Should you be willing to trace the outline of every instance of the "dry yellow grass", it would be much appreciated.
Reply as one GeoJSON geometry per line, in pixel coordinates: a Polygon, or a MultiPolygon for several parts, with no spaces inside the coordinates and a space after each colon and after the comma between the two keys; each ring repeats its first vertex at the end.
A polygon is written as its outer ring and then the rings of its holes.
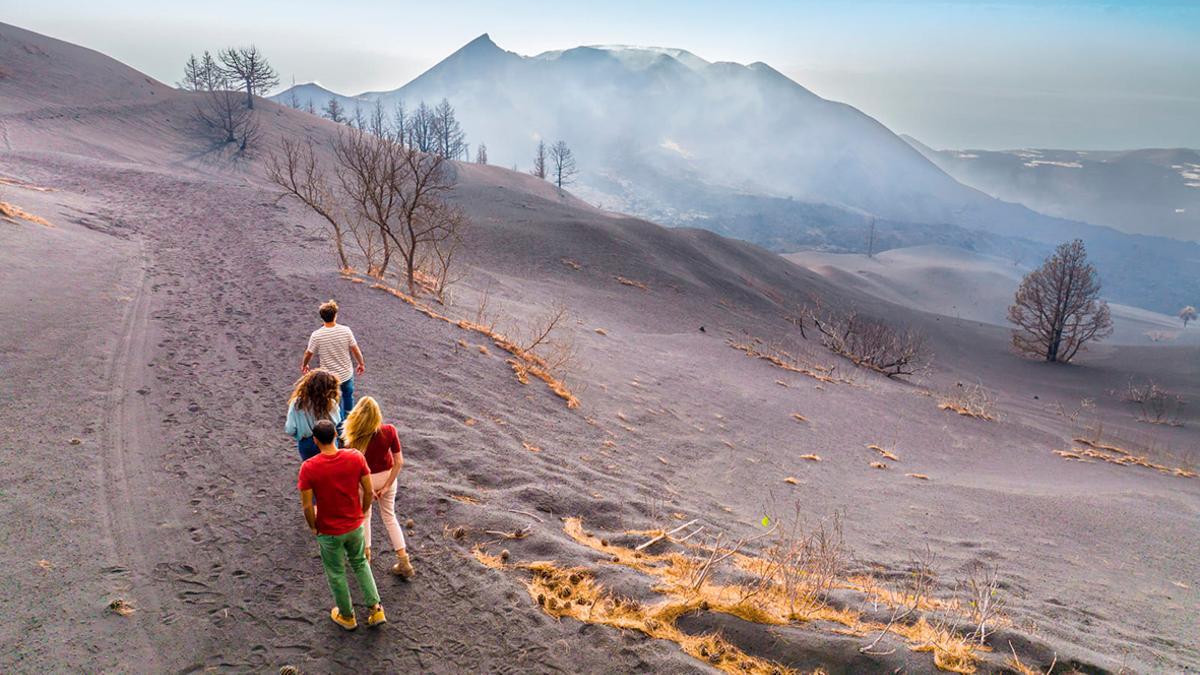
{"type": "Polygon", "coordinates": [[[804,423],[809,423],[809,420],[804,416],[798,413],[793,413],[792,418],[799,422],[804,423]]]}
{"type": "Polygon", "coordinates": [[[603,328],[596,327],[594,330],[595,333],[602,336],[607,336],[608,332],[603,328]]]}
{"type": "Polygon", "coordinates": [[[572,259],[568,258],[562,258],[561,260],[562,264],[574,270],[578,271],[582,269],[582,265],[578,262],[572,259]]]}
{"type": "Polygon", "coordinates": [[[990,421],[995,419],[992,415],[947,401],[939,403],[938,408],[942,410],[953,411],[960,415],[990,421]]]}
{"type": "Polygon", "coordinates": [[[37,192],[52,192],[55,190],[51,188],[37,186],[20,181],[8,178],[0,177],[0,184],[7,185],[37,192]]]}
{"type": "Polygon", "coordinates": [[[1136,455],[1125,449],[1084,438],[1075,438],[1074,441],[1084,446],[1073,448],[1069,451],[1065,450],[1054,450],[1054,453],[1065,459],[1086,462],[1090,459],[1097,460],[1121,466],[1138,466],[1155,470],[1165,474],[1188,478],[1196,478],[1200,476],[1197,472],[1181,467],[1171,467],[1150,461],[1146,456],[1136,455]]]}
{"type": "Polygon", "coordinates": [[[789,476],[784,478],[784,482],[793,485],[799,485],[799,480],[793,476],[789,476]]]}
{"type": "Polygon", "coordinates": [[[865,447],[878,453],[882,458],[893,461],[899,461],[899,458],[892,452],[887,450],[876,444],[869,444],[865,447]]]}
{"type": "MultiPolygon", "coordinates": [[[[657,580],[651,589],[664,597],[660,602],[647,604],[613,594],[596,581],[593,571],[585,567],[562,567],[548,560],[509,564],[506,550],[496,556],[477,546],[472,553],[482,565],[499,570],[522,570],[531,574],[525,584],[530,597],[546,614],[627,630],[636,630],[654,638],[674,641],[688,654],[726,673],[791,673],[785,666],[746,654],[716,635],[690,636],[677,629],[676,620],[685,613],[702,610],[727,614],[758,624],[779,625],[807,621],[831,622],[843,626],[834,632],[863,637],[886,630],[906,640],[911,651],[931,653],[936,667],[952,672],[975,673],[980,647],[947,627],[918,618],[914,623],[881,624],[863,621],[856,611],[827,606],[817,594],[800,594],[769,581],[754,586],[726,585],[715,582],[706,565],[718,553],[728,553],[739,567],[760,579],[769,580],[769,570],[774,561],[725,548],[717,549],[688,542],[689,549],[705,552],[701,558],[676,551],[656,555],[616,545],[587,532],[579,518],[566,518],[563,530],[576,542],[606,556],[608,562],[630,568],[657,580]]],[[[887,604],[915,602],[921,611],[957,609],[937,599],[905,597],[878,585],[871,577],[857,577],[837,582],[838,587],[853,589],[887,604]]],[[[626,533],[652,537],[664,534],[661,530],[626,533]]]]}
{"type": "Polygon", "coordinates": [[[821,457],[815,454],[804,454],[799,456],[799,458],[804,460],[817,462],[821,461],[821,457]]]}
{"type": "Polygon", "coordinates": [[[924,480],[928,481],[930,479],[927,475],[919,473],[907,473],[906,476],[909,477],[920,480],[924,480]]]}
{"type": "MultiPolygon", "coordinates": [[[[490,338],[496,346],[510,353],[513,357],[507,361],[520,383],[528,385],[530,376],[543,381],[552,392],[564,400],[569,409],[579,408],[580,403],[577,397],[569,390],[565,384],[550,372],[550,365],[538,355],[523,349],[512,340],[489,327],[465,320],[455,320],[439,313],[399,290],[377,282],[372,284],[371,288],[381,290],[395,296],[421,313],[431,318],[453,324],[464,330],[472,331],[490,338]]],[[[344,272],[354,272],[350,270],[344,272]]]]}
{"type": "Polygon", "coordinates": [[[637,288],[643,290],[648,290],[648,286],[644,283],[639,281],[630,279],[623,276],[615,276],[616,280],[623,285],[637,288]]]}
{"type": "Polygon", "coordinates": [[[472,505],[481,506],[482,504],[481,500],[468,495],[450,494],[448,498],[464,503],[472,505]]]}
{"type": "Polygon", "coordinates": [[[534,453],[539,453],[543,450],[539,447],[531,444],[527,442],[523,442],[523,447],[528,451],[534,453]]]}
{"type": "Polygon", "coordinates": [[[17,218],[23,220],[48,227],[54,227],[50,222],[36,215],[27,212],[15,205],[7,202],[0,201],[0,217],[11,223],[15,223],[17,218]]]}
{"type": "Polygon", "coordinates": [[[888,465],[881,462],[870,462],[869,466],[876,469],[889,469],[888,465]]]}
{"type": "MultiPolygon", "coordinates": [[[[726,343],[731,347],[745,353],[749,357],[764,360],[776,367],[786,371],[802,374],[822,382],[831,383],[848,383],[844,380],[836,379],[830,375],[828,370],[815,366],[806,365],[802,366],[787,362],[778,355],[765,353],[757,349],[753,344],[739,343],[729,338],[726,343]]],[[[757,343],[762,343],[756,338],[757,343]]]]}

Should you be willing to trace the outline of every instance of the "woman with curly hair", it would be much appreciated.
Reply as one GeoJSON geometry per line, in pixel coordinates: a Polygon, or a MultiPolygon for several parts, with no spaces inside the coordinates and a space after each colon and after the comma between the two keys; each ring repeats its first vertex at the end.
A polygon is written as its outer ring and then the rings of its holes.
{"type": "Polygon", "coordinates": [[[319,421],[325,419],[330,420],[336,426],[341,425],[342,417],[339,403],[340,385],[337,377],[329,371],[321,368],[308,371],[298,380],[290,397],[285,429],[297,442],[298,451],[302,461],[306,460],[316,455],[319,451],[313,439],[313,426],[319,421]]]}
{"type": "MultiPolygon", "coordinates": [[[[359,400],[347,417],[342,437],[344,447],[356,449],[364,455],[369,469],[374,500],[379,503],[383,523],[398,560],[389,571],[405,580],[412,578],[415,573],[407,553],[404,536],[395,514],[395,500],[397,489],[397,477],[403,465],[403,456],[397,430],[392,424],[383,424],[380,407],[373,397],[365,396],[359,400]]],[[[366,514],[364,528],[367,556],[370,560],[371,540],[372,503],[366,514]]]]}

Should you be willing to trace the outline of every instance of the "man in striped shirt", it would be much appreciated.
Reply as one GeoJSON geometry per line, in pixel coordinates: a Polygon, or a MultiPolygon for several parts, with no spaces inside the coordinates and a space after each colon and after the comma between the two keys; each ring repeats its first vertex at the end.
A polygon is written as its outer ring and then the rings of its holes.
{"type": "Polygon", "coordinates": [[[332,372],[340,380],[342,420],[354,406],[354,375],[365,373],[365,363],[352,331],[348,326],[338,324],[336,320],[338,309],[337,303],[331,300],[319,306],[319,314],[325,325],[312,332],[301,365],[302,375],[310,370],[310,362],[315,355],[319,359],[321,367],[332,372]]]}

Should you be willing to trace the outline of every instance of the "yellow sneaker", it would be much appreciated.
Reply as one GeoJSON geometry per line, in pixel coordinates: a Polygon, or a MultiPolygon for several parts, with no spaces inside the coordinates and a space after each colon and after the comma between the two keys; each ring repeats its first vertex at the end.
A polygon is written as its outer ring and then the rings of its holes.
{"type": "Polygon", "coordinates": [[[371,608],[367,623],[368,627],[374,627],[387,622],[384,610],[380,603],[373,608],[371,608]]]}
{"type": "Polygon", "coordinates": [[[355,630],[358,625],[355,617],[352,615],[348,618],[343,617],[339,612],[338,608],[334,606],[331,612],[331,620],[347,631],[355,630]]]}

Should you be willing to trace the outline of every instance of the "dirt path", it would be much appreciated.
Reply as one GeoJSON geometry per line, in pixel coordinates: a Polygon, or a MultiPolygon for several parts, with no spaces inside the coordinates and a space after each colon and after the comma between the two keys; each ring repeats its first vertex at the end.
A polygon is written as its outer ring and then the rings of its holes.
{"type": "MultiPolygon", "coordinates": [[[[106,377],[107,397],[105,408],[109,411],[102,438],[101,485],[107,487],[97,502],[103,511],[104,537],[109,558],[127,562],[105,568],[106,575],[119,578],[130,587],[154,591],[155,587],[148,583],[148,547],[154,544],[143,530],[147,526],[146,514],[137,495],[146,495],[150,474],[145,463],[148,454],[146,444],[151,418],[144,401],[147,359],[150,353],[148,316],[150,298],[145,287],[145,256],[142,250],[132,265],[134,295],[127,302],[115,351],[111,357],[106,377]]],[[[144,614],[133,619],[137,627],[132,636],[129,659],[152,670],[162,669],[163,665],[160,655],[164,646],[153,631],[152,616],[144,614]]],[[[135,611],[156,610],[164,605],[156,593],[141,592],[136,600],[119,598],[134,603],[135,611]]]]}
{"type": "MultiPolygon", "coordinates": [[[[280,261],[267,257],[286,224],[260,192],[226,185],[199,184],[151,173],[130,172],[117,181],[101,181],[105,206],[88,218],[109,231],[129,231],[144,247],[144,275],[135,281],[108,373],[102,485],[108,485],[103,520],[118,591],[139,608],[128,620],[136,625],[128,658],[139,670],[268,669],[289,663],[314,671],[357,668],[387,669],[572,672],[582,664],[616,663],[635,670],[673,662],[676,672],[694,667],[672,646],[612,633],[585,642],[569,636],[582,627],[562,625],[533,610],[520,587],[485,571],[442,531],[453,522],[513,529],[529,519],[449,500],[451,492],[486,496],[490,485],[568,510],[550,498],[557,460],[534,472],[494,469],[502,455],[495,447],[472,449],[487,437],[462,424],[467,417],[506,417],[487,386],[477,387],[478,372],[450,373],[443,358],[455,358],[457,329],[423,319],[379,294],[355,294],[378,305],[357,308],[359,337],[370,345],[371,369],[359,388],[392,402],[391,413],[422,433],[407,436],[413,484],[402,497],[401,511],[418,523],[408,534],[420,577],[407,585],[387,576],[384,562],[375,568],[392,623],[385,630],[345,636],[325,620],[329,599],[312,538],[303,527],[294,486],[297,463],[294,448],[280,430],[284,402],[308,328],[304,319],[321,298],[347,296],[347,285],[326,269],[305,270],[305,255],[293,256],[294,274],[279,275],[280,261]],[[212,203],[250,203],[245,211],[215,210],[212,203]],[[365,316],[380,309],[396,313],[387,320],[367,322],[365,316]]],[[[529,422],[503,427],[487,423],[507,445],[519,446],[517,429],[534,430],[564,416],[556,399],[547,397],[529,422]]],[[[501,361],[479,363],[485,375],[523,394],[501,361]]]]}

